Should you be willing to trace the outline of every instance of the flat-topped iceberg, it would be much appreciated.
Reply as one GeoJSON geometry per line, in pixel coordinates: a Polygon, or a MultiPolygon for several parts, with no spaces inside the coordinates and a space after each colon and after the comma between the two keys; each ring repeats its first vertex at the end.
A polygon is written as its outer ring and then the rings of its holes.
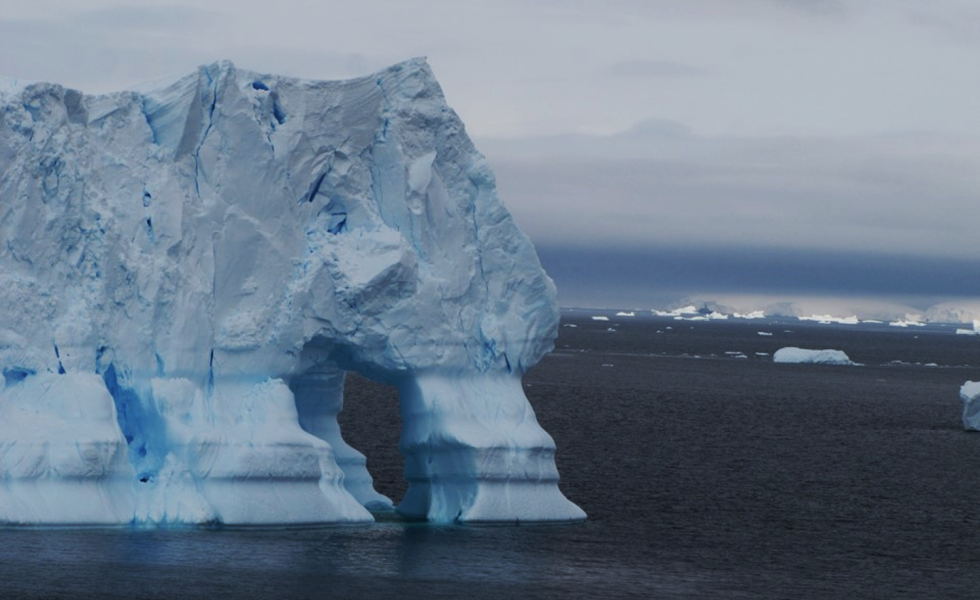
{"type": "Polygon", "coordinates": [[[804,349],[793,347],[787,347],[777,350],[773,355],[773,363],[797,363],[820,364],[847,365],[854,365],[846,353],[840,350],[826,349],[822,350],[804,349]]]}
{"type": "Polygon", "coordinates": [[[375,491],[363,456],[344,442],[335,416],[342,409],[344,374],[352,370],[399,388],[408,493],[397,509],[409,516],[437,521],[569,521],[586,517],[558,491],[553,440],[539,425],[521,387],[522,374],[552,348],[559,320],[555,288],[495,192],[494,178],[423,60],[411,60],[367,77],[339,82],[306,81],[245,71],[223,62],[207,66],[159,90],[91,96],[53,84],[4,85],[0,107],[0,358],[0,522],[42,524],[196,523],[277,524],[371,521],[369,510],[391,508],[391,501],[375,491]]]}

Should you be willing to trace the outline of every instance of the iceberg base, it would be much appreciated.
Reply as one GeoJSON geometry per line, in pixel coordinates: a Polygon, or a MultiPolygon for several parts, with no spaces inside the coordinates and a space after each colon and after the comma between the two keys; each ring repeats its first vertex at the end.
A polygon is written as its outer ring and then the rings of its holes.
{"type": "Polygon", "coordinates": [[[406,517],[441,522],[483,523],[500,522],[563,522],[585,520],[586,513],[566,499],[558,488],[559,477],[554,460],[555,445],[552,439],[540,426],[523,390],[519,376],[514,374],[449,374],[429,373],[420,375],[400,386],[402,414],[404,426],[400,447],[406,462],[407,494],[396,510],[406,517]]]}

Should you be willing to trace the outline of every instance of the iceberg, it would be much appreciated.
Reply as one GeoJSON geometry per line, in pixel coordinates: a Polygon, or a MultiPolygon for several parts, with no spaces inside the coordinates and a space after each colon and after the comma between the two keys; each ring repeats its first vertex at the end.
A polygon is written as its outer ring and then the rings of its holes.
{"type": "Polygon", "coordinates": [[[960,397],[964,404],[962,417],[964,430],[980,431],[980,382],[966,381],[960,389],[960,397]]]}
{"type": "Polygon", "coordinates": [[[828,314],[826,315],[817,315],[816,314],[809,316],[801,316],[796,318],[801,321],[814,321],[819,323],[817,324],[836,324],[855,325],[860,322],[857,316],[843,317],[835,317],[828,314]]]}
{"type": "Polygon", "coordinates": [[[911,326],[916,327],[922,327],[927,325],[913,317],[908,317],[905,319],[898,320],[896,321],[892,321],[888,323],[889,326],[907,328],[911,326]]]}
{"type": "Polygon", "coordinates": [[[676,317],[688,315],[699,315],[699,309],[693,305],[688,305],[680,308],[664,311],[654,309],[652,312],[655,316],[666,317],[676,317]]]}
{"type": "Polygon", "coordinates": [[[793,347],[787,347],[777,350],[773,355],[773,363],[796,363],[819,364],[846,365],[856,365],[849,358],[846,353],[840,350],[826,349],[822,350],[804,349],[793,347]]]}
{"type": "Polygon", "coordinates": [[[408,517],[441,522],[576,521],[586,515],[558,491],[554,441],[540,426],[521,386],[522,375],[552,349],[559,322],[555,287],[541,267],[534,249],[496,195],[494,176],[451,109],[425,60],[415,58],[370,76],[344,81],[308,81],[241,70],[228,62],[215,63],[157,89],[92,96],[51,83],[0,83],[0,324],[0,524],[199,524],[264,525],[371,522],[370,510],[391,510],[392,501],[376,492],[363,455],[344,442],[338,423],[346,372],[353,371],[398,388],[403,425],[400,445],[409,487],[397,510],[408,517]]]}

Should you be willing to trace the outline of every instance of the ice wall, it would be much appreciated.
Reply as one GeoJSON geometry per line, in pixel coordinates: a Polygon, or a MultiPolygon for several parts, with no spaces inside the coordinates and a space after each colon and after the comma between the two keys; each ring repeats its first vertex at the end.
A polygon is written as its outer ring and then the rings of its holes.
{"type": "Polygon", "coordinates": [[[0,89],[0,417],[0,521],[11,523],[203,523],[258,524],[365,521],[391,501],[375,492],[362,455],[342,441],[336,417],[343,403],[343,373],[352,370],[399,387],[405,426],[401,443],[410,490],[399,511],[437,521],[577,520],[586,516],[558,492],[553,440],[540,428],[520,386],[521,375],[551,349],[558,321],[555,292],[532,247],[496,196],[493,175],[450,108],[425,61],[414,59],[361,79],[335,82],[306,81],[243,71],[226,62],[206,66],[162,89],[92,96],[44,82],[0,89]],[[65,485],[85,491],[67,496],[65,485]]]}

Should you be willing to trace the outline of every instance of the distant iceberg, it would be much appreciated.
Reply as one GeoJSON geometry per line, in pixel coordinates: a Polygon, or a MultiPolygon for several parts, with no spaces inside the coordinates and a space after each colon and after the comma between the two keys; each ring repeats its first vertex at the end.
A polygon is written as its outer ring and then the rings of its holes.
{"type": "Polygon", "coordinates": [[[819,364],[846,365],[854,365],[857,363],[852,362],[846,353],[840,350],[827,349],[821,350],[803,349],[795,347],[786,347],[778,350],[773,354],[773,363],[796,363],[819,364]]]}
{"type": "Polygon", "coordinates": [[[633,311],[619,311],[621,312],[617,312],[615,316],[624,317],[635,317],[635,312],[633,311]]]}
{"type": "Polygon", "coordinates": [[[688,305],[683,307],[666,311],[657,310],[653,310],[654,315],[662,317],[679,317],[691,315],[699,315],[699,309],[693,305],[688,305]]]}
{"type": "Polygon", "coordinates": [[[609,321],[609,318],[605,316],[597,315],[596,316],[592,316],[591,319],[595,321],[609,321]]]}
{"type": "Polygon", "coordinates": [[[925,323],[919,321],[903,319],[904,320],[893,321],[889,323],[889,326],[905,328],[910,327],[922,327],[926,325],[925,323]]]}
{"type": "Polygon", "coordinates": [[[812,315],[810,316],[802,316],[798,317],[798,320],[803,321],[814,321],[820,324],[838,324],[855,325],[859,323],[859,318],[855,315],[848,317],[836,317],[829,315],[812,315]]]}

